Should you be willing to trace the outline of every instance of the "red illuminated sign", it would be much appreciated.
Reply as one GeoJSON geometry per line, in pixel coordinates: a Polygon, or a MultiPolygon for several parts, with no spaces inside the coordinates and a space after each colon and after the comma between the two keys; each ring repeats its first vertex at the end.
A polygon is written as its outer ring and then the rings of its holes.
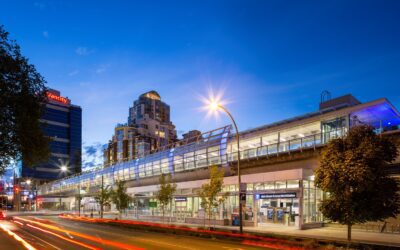
{"type": "Polygon", "coordinates": [[[51,100],[65,104],[69,104],[69,100],[67,98],[59,96],[55,94],[50,92],[46,92],[46,96],[51,100]]]}

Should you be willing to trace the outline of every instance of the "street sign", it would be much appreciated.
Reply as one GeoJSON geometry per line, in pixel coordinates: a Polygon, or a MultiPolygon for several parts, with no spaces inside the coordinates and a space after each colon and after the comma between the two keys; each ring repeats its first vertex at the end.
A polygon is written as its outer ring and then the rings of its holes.
{"type": "Polygon", "coordinates": [[[175,202],[186,202],[187,201],[187,197],[175,197],[175,202]]]}
{"type": "Polygon", "coordinates": [[[259,194],[259,199],[266,199],[283,198],[296,198],[296,193],[294,192],[290,192],[286,193],[275,193],[263,194],[259,194]]]}
{"type": "Polygon", "coordinates": [[[152,208],[156,208],[157,206],[157,202],[153,201],[150,201],[149,203],[149,207],[152,208]]]}

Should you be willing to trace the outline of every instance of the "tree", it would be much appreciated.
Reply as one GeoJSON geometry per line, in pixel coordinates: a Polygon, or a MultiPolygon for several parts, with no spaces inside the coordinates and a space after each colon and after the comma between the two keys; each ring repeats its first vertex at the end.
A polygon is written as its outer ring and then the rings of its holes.
{"type": "Polygon", "coordinates": [[[351,241],[351,226],[357,223],[364,223],[368,221],[381,221],[390,217],[395,217],[399,210],[400,198],[396,181],[389,176],[385,170],[386,166],[397,157],[397,150],[395,145],[390,139],[375,134],[372,127],[363,125],[352,127],[346,137],[331,140],[328,145],[322,150],[319,168],[315,171],[315,184],[325,192],[328,192],[328,197],[322,201],[320,209],[325,217],[333,221],[346,225],[348,229],[348,240],[351,241]]]}
{"type": "Polygon", "coordinates": [[[105,205],[109,205],[111,201],[111,193],[110,186],[104,186],[104,178],[105,177],[101,176],[102,179],[100,188],[94,198],[99,205],[100,207],[100,218],[103,218],[104,207],[105,205]]]}
{"type": "Polygon", "coordinates": [[[3,26],[0,26],[0,174],[4,173],[4,168],[8,166],[12,161],[17,161],[23,159],[24,165],[31,166],[47,160],[49,156],[49,138],[44,137],[40,124],[40,119],[44,110],[43,108],[46,101],[46,92],[45,81],[32,64],[29,64],[28,59],[21,55],[20,48],[15,41],[9,39],[9,33],[4,30],[3,26]]]}
{"type": "Polygon", "coordinates": [[[224,172],[223,168],[219,170],[217,166],[210,166],[210,179],[209,183],[204,183],[201,188],[198,194],[201,200],[201,206],[205,211],[208,214],[209,224],[211,220],[213,208],[217,208],[222,203],[223,203],[228,194],[229,193],[225,193],[221,198],[220,194],[222,191],[224,172]]]}
{"type": "Polygon", "coordinates": [[[123,211],[128,208],[129,202],[131,200],[130,196],[126,193],[126,190],[125,185],[123,181],[117,181],[116,184],[116,190],[112,190],[111,195],[112,202],[116,205],[116,207],[119,212],[119,216],[121,219],[122,213],[123,211]]]}
{"type": "Polygon", "coordinates": [[[156,197],[160,204],[162,211],[163,222],[164,222],[165,210],[166,207],[171,203],[173,196],[173,195],[176,191],[177,184],[173,183],[172,182],[172,178],[170,174],[168,174],[168,179],[167,179],[165,174],[161,174],[159,181],[160,183],[159,190],[156,194],[156,197]]]}

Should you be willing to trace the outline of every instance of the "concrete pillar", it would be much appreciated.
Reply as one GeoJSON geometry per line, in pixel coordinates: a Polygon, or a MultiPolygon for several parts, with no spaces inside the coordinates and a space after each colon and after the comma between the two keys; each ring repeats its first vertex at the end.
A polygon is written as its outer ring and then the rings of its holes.
{"type": "Polygon", "coordinates": [[[253,214],[254,224],[256,228],[258,225],[258,200],[256,198],[256,194],[253,194],[253,214]]]}
{"type": "Polygon", "coordinates": [[[300,187],[299,204],[299,223],[298,228],[301,229],[303,224],[304,219],[303,212],[303,203],[304,203],[303,199],[304,195],[303,180],[300,180],[300,187]]]}

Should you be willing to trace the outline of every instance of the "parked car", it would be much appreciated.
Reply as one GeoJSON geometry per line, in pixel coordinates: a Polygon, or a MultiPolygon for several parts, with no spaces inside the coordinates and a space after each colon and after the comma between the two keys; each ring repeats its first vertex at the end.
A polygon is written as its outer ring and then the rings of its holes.
{"type": "Polygon", "coordinates": [[[6,215],[5,212],[1,211],[0,212],[0,220],[2,220],[6,219],[6,215]]]}

